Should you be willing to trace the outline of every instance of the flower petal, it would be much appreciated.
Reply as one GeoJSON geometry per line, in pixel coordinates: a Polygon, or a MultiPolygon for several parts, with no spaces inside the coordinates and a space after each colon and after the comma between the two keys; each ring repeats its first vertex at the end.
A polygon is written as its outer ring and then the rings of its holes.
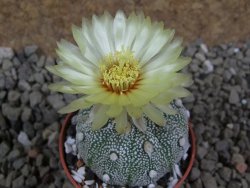
{"type": "Polygon", "coordinates": [[[104,105],[118,104],[119,96],[118,94],[110,92],[108,92],[104,90],[103,91],[103,92],[98,93],[91,95],[87,96],[87,100],[88,100],[95,103],[106,104],[104,105]]]}
{"type": "Polygon", "coordinates": [[[152,91],[147,90],[145,85],[145,90],[142,85],[141,87],[132,91],[127,95],[132,104],[137,107],[140,106],[144,105],[149,102],[149,100],[158,94],[158,92],[156,91],[150,90],[152,91]]]}
{"type": "Polygon", "coordinates": [[[143,23],[140,31],[135,34],[137,34],[134,41],[132,48],[133,53],[134,51],[135,58],[140,59],[141,55],[141,51],[143,50],[145,46],[150,40],[153,34],[153,30],[151,28],[151,21],[149,17],[147,17],[147,18],[143,20],[143,23]]]}
{"type": "Polygon", "coordinates": [[[97,66],[98,66],[99,62],[102,57],[102,55],[100,51],[99,46],[95,37],[93,33],[93,29],[92,26],[87,19],[83,19],[82,26],[82,31],[85,39],[86,47],[84,55],[90,62],[97,66]]]}
{"type": "Polygon", "coordinates": [[[103,89],[98,87],[98,85],[83,86],[73,85],[67,82],[60,82],[58,83],[50,84],[48,87],[50,90],[60,92],[72,94],[93,94],[103,92],[103,89]]]}
{"type": "Polygon", "coordinates": [[[74,39],[79,47],[83,55],[85,52],[86,48],[86,44],[84,39],[85,39],[82,31],[81,28],[79,28],[74,25],[72,27],[72,32],[74,39]]]}
{"type": "Polygon", "coordinates": [[[140,60],[141,63],[139,64],[143,65],[149,61],[152,57],[156,56],[166,43],[172,39],[174,35],[174,30],[158,30],[158,31],[154,33],[154,35],[151,40],[147,45],[147,47],[145,47],[146,50],[142,56],[140,60]]]}
{"type": "Polygon", "coordinates": [[[142,116],[142,109],[140,107],[136,107],[132,105],[128,105],[127,107],[126,105],[126,110],[130,116],[136,118],[137,119],[142,116]]]}
{"type": "Polygon", "coordinates": [[[120,115],[123,109],[123,107],[116,104],[113,105],[111,105],[107,111],[106,114],[110,117],[115,117],[119,115],[119,113],[120,115]]]}
{"type": "Polygon", "coordinates": [[[118,99],[118,104],[122,106],[128,105],[132,103],[131,102],[128,97],[127,94],[121,94],[118,99]]]}
{"type": "Polygon", "coordinates": [[[132,120],[134,124],[140,131],[145,132],[146,132],[147,128],[146,124],[143,120],[143,117],[135,118],[132,117],[132,120]]]}
{"type": "Polygon", "coordinates": [[[79,92],[73,89],[72,88],[67,82],[59,82],[61,83],[56,83],[48,85],[48,87],[50,90],[64,93],[72,94],[76,94],[79,92]]]}
{"type": "Polygon", "coordinates": [[[178,112],[174,109],[169,105],[155,105],[157,108],[166,114],[174,115],[178,112]]]}
{"type": "Polygon", "coordinates": [[[92,18],[93,29],[93,33],[96,39],[98,47],[99,47],[101,55],[104,56],[110,53],[111,52],[113,52],[113,50],[110,45],[109,36],[108,36],[110,31],[109,30],[110,28],[104,26],[103,19],[102,19],[94,15],[92,18]]]}
{"type": "Polygon", "coordinates": [[[158,54],[153,58],[146,64],[145,65],[146,70],[153,70],[162,67],[162,66],[171,64],[175,63],[177,59],[180,55],[182,50],[181,43],[183,41],[177,39],[165,46],[164,45],[164,50],[163,48],[159,54],[158,54]]]}
{"type": "Polygon", "coordinates": [[[113,31],[115,46],[116,51],[121,51],[122,49],[122,47],[123,43],[126,30],[126,17],[124,13],[125,12],[119,11],[118,11],[115,16],[113,26],[113,31]]]}
{"type": "Polygon", "coordinates": [[[151,102],[155,104],[160,105],[166,104],[170,102],[174,99],[185,97],[189,96],[190,95],[192,94],[186,89],[181,87],[177,87],[175,88],[169,89],[169,90],[163,93],[162,93],[151,99],[151,102]]]}
{"type": "Polygon", "coordinates": [[[147,77],[148,76],[151,77],[151,76],[156,75],[160,73],[165,73],[176,72],[180,70],[184,67],[190,63],[190,59],[188,58],[179,58],[176,63],[172,64],[168,64],[160,67],[159,68],[150,70],[145,73],[147,77]]]}
{"type": "Polygon", "coordinates": [[[165,120],[163,115],[161,111],[157,109],[153,106],[150,104],[145,105],[142,109],[142,110],[146,115],[150,119],[158,125],[163,126],[165,125],[165,120]]]}
{"type": "Polygon", "coordinates": [[[93,77],[90,76],[79,72],[65,65],[56,65],[54,66],[46,67],[49,71],[58,76],[61,77],[70,82],[77,85],[96,85],[96,82],[93,77]]]}
{"type": "Polygon", "coordinates": [[[124,36],[123,47],[126,49],[132,49],[132,45],[135,39],[136,35],[136,34],[140,28],[141,27],[139,27],[141,23],[139,22],[141,21],[140,18],[139,18],[133,13],[131,14],[130,14],[126,22],[126,35],[124,36]]]}
{"type": "Polygon", "coordinates": [[[60,111],[58,112],[63,114],[73,112],[80,109],[84,109],[89,107],[92,106],[93,103],[90,103],[90,102],[86,100],[86,97],[82,97],[73,101],[68,105],[59,110],[60,111]]]}
{"type": "Polygon", "coordinates": [[[120,115],[115,118],[115,122],[116,122],[115,128],[119,135],[120,134],[126,133],[126,132],[129,128],[131,126],[128,121],[127,117],[127,113],[124,111],[122,111],[122,113],[120,115]]]}
{"type": "Polygon", "coordinates": [[[142,96],[144,96],[144,95],[140,93],[140,95],[137,91],[137,93],[135,92],[131,92],[128,96],[129,99],[133,105],[139,107],[137,106],[141,106],[147,103],[149,99],[142,96]]]}
{"type": "Polygon", "coordinates": [[[97,111],[94,114],[94,118],[92,124],[92,130],[97,130],[104,126],[107,122],[109,118],[106,114],[107,113],[105,113],[108,107],[105,105],[95,105],[97,109],[92,109],[97,111]]]}
{"type": "Polygon", "coordinates": [[[78,48],[74,48],[74,45],[70,43],[67,43],[62,40],[60,43],[57,43],[58,47],[58,50],[56,50],[57,54],[63,62],[65,64],[66,64],[72,68],[85,74],[92,75],[94,75],[94,71],[95,67],[85,59],[82,55],[78,48]]]}

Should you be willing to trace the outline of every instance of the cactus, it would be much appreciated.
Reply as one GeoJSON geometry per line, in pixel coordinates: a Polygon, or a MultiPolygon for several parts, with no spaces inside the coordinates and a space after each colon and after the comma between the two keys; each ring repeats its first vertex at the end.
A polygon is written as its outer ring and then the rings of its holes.
{"type": "Polygon", "coordinates": [[[154,183],[166,173],[171,171],[188,149],[188,120],[186,110],[177,99],[188,96],[190,92],[186,89],[192,82],[191,75],[178,72],[190,62],[189,58],[181,57],[181,40],[177,39],[173,40],[174,30],[164,29],[163,23],[153,22],[142,13],[138,14],[132,13],[127,18],[123,11],[118,11],[114,18],[107,12],[100,16],[93,16],[91,21],[84,19],[82,28],[73,26],[72,30],[77,46],[64,40],[58,43],[57,53],[60,59],[58,65],[47,67],[50,72],[65,79],[65,81],[48,85],[51,90],[66,93],[83,95],[58,111],[62,113],[67,113],[79,110],[77,129],[77,145],[80,157],[84,159],[85,163],[106,183],[114,185],[142,186],[154,183]]]}
{"type": "Polygon", "coordinates": [[[78,153],[85,162],[85,164],[91,168],[100,179],[108,184],[123,186],[143,186],[151,184],[155,184],[157,180],[173,169],[173,165],[178,163],[189,147],[188,132],[188,119],[186,111],[184,107],[176,102],[170,103],[176,111],[176,115],[164,114],[166,125],[162,127],[157,126],[157,125],[144,115],[143,119],[147,127],[146,131],[142,132],[133,125],[133,121],[129,121],[132,125],[132,129],[125,134],[119,135],[114,128],[115,123],[111,118],[103,128],[97,131],[93,131],[91,128],[91,122],[86,121],[89,117],[90,109],[79,111],[77,118],[77,131],[76,136],[78,153]]]}

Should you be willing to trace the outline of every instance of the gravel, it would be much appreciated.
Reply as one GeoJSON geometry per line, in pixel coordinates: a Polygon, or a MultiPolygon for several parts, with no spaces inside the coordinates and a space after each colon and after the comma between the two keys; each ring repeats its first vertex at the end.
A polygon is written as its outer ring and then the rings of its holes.
{"type": "MultiPolygon", "coordinates": [[[[184,105],[191,111],[191,119],[197,139],[197,156],[189,177],[183,187],[191,188],[235,188],[239,187],[244,188],[250,187],[250,79],[250,43],[224,44],[210,48],[199,40],[186,48],[183,54],[192,58],[192,62],[184,71],[191,73],[194,79],[194,84],[189,88],[193,95],[183,100],[184,105]]],[[[57,63],[52,57],[42,54],[37,45],[26,46],[23,51],[15,52],[10,48],[0,46],[0,164],[0,186],[16,188],[20,187],[35,188],[50,187],[48,188],[72,187],[66,178],[59,163],[58,142],[59,125],[63,117],[56,111],[77,97],[67,94],[52,93],[48,89],[48,84],[59,79],[51,74],[43,67],[57,63]]],[[[70,162],[75,158],[69,156],[65,159],[70,162]]]]}
{"type": "Polygon", "coordinates": [[[191,88],[195,101],[184,100],[184,104],[191,112],[191,118],[197,138],[197,159],[185,186],[210,188],[219,187],[250,187],[250,185],[246,175],[250,170],[248,161],[250,154],[248,150],[250,146],[249,140],[250,136],[250,107],[249,103],[250,93],[249,77],[250,63],[247,58],[250,52],[250,46],[243,43],[222,45],[211,48],[204,48],[204,44],[199,42],[187,48],[184,54],[193,58],[192,63],[184,70],[192,73],[194,78],[194,83],[191,88]]]}

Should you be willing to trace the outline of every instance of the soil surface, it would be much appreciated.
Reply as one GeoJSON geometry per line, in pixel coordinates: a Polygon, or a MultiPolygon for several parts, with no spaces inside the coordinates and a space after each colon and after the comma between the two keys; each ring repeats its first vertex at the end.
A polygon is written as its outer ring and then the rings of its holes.
{"type": "Polygon", "coordinates": [[[200,38],[209,45],[232,42],[238,42],[250,38],[250,25],[248,21],[250,20],[250,0],[165,0],[144,0],[146,1],[138,0],[72,0],[63,1],[57,0],[35,0],[31,1],[27,0],[18,1],[12,0],[0,0],[0,46],[10,46],[18,50],[28,44],[37,44],[47,54],[54,54],[54,49],[58,40],[65,38],[72,40],[71,33],[71,24],[80,25],[82,17],[90,17],[94,14],[102,14],[105,9],[114,14],[119,9],[123,10],[128,14],[134,11],[143,11],[146,15],[150,16],[153,20],[164,21],[166,26],[171,28],[175,28],[177,35],[183,37],[185,43],[188,43],[198,38],[200,38]]]}

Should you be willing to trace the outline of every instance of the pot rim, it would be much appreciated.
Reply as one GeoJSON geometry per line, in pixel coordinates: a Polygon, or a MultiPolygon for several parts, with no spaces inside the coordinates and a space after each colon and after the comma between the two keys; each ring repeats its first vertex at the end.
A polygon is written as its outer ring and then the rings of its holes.
{"type": "MultiPolygon", "coordinates": [[[[65,160],[64,143],[65,139],[66,131],[69,125],[69,123],[74,113],[68,113],[62,124],[59,137],[59,154],[60,162],[65,172],[67,177],[74,186],[76,188],[81,188],[82,186],[74,180],[68,168],[65,160]]],[[[184,182],[189,174],[191,170],[195,159],[196,149],[196,140],[193,128],[192,129],[192,124],[189,120],[189,133],[191,140],[191,156],[189,161],[188,166],[183,175],[178,181],[174,188],[180,188],[180,187],[184,182]]],[[[102,185],[99,185],[100,188],[102,188],[102,185]]]]}

